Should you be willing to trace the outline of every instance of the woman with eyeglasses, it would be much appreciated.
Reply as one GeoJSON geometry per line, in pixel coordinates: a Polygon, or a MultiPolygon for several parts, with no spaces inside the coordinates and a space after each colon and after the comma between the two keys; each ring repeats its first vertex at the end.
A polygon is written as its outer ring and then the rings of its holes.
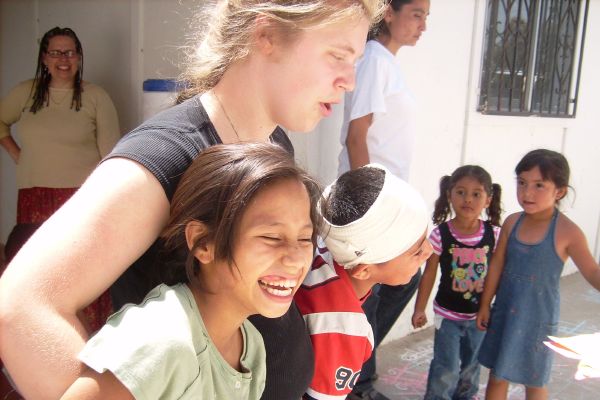
{"type": "MultiPolygon", "coordinates": [[[[18,84],[0,102],[0,144],[15,162],[18,188],[17,223],[7,241],[6,250],[8,262],[32,233],[72,196],[103,157],[110,152],[120,137],[119,123],[116,110],[108,94],[99,86],[82,80],[83,66],[83,53],[81,44],[74,31],[68,28],[55,27],[44,34],[40,42],[36,73],[33,79],[18,84]],[[19,141],[13,138],[10,128],[15,123],[19,141]]],[[[101,327],[112,310],[109,296],[105,294],[83,311],[82,322],[88,330],[94,331],[101,327]]]]}

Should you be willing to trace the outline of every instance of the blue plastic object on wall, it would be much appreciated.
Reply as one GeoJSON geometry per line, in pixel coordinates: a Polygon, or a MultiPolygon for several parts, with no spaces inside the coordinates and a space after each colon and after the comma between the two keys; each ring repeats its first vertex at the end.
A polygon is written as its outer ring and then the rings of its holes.
{"type": "Polygon", "coordinates": [[[182,86],[177,80],[173,79],[148,79],[143,82],[143,92],[175,92],[179,90],[182,86]]]}

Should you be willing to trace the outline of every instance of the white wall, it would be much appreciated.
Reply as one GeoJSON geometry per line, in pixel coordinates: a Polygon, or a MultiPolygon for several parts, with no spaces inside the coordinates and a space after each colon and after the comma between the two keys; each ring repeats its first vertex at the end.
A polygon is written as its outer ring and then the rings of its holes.
{"type": "MultiPolygon", "coordinates": [[[[12,60],[33,60],[37,55],[37,47],[31,39],[36,28],[33,16],[35,12],[31,3],[14,0],[12,1],[0,1],[0,95],[4,96],[13,84],[33,76],[36,65],[31,63],[31,72],[26,72],[24,67],[20,67],[19,63],[12,60]],[[33,34],[14,34],[25,30],[33,34]],[[6,9],[8,5],[12,9],[9,14],[6,9]]],[[[6,238],[16,219],[16,197],[14,164],[10,158],[4,151],[0,149],[0,241],[5,242],[6,238]]]]}
{"type": "MultiPolygon", "coordinates": [[[[495,181],[503,185],[503,204],[508,213],[517,211],[513,169],[520,157],[528,150],[537,147],[546,147],[565,152],[572,169],[572,185],[577,193],[564,203],[564,211],[582,227],[597,258],[600,244],[600,181],[596,175],[600,168],[600,136],[597,129],[600,121],[597,105],[600,100],[600,79],[596,72],[600,68],[600,0],[590,0],[586,45],[580,86],[577,119],[564,119],[481,115],[476,110],[486,0],[432,0],[428,29],[416,47],[401,49],[398,56],[418,102],[419,131],[410,181],[420,190],[431,205],[437,196],[439,178],[464,163],[477,163],[488,169],[495,181]]],[[[179,46],[184,43],[192,10],[203,3],[198,0],[0,0],[0,97],[18,82],[33,76],[37,51],[37,38],[54,25],[73,27],[82,40],[85,53],[85,79],[98,83],[108,91],[117,107],[124,133],[141,121],[142,85],[143,79],[172,77],[178,74],[177,64],[181,56],[179,46]]],[[[339,147],[338,141],[342,109],[341,105],[334,110],[333,116],[322,122],[312,134],[291,134],[299,160],[325,184],[336,178],[339,147]]],[[[4,242],[14,222],[16,199],[13,164],[4,152],[0,152],[0,240],[4,242]]],[[[411,330],[409,320],[413,308],[410,304],[387,340],[402,336],[411,330]]],[[[572,271],[574,266],[568,265],[566,271],[572,271]]]]}
{"type": "MultiPolygon", "coordinates": [[[[595,258],[599,257],[600,203],[600,181],[597,177],[600,166],[600,115],[597,110],[600,99],[600,79],[597,72],[600,68],[600,0],[591,0],[587,26],[587,34],[579,94],[579,103],[576,118],[515,117],[482,115],[476,111],[478,97],[486,0],[432,0],[428,28],[415,48],[401,48],[398,55],[410,86],[418,101],[418,134],[410,181],[423,194],[433,210],[433,204],[438,195],[438,180],[462,164],[479,164],[488,170],[495,182],[500,183],[503,189],[502,199],[505,212],[510,213],[520,210],[516,198],[514,168],[521,157],[531,149],[544,147],[563,152],[569,160],[572,173],[571,183],[577,196],[570,195],[561,208],[583,229],[595,258]]],[[[325,184],[335,178],[337,171],[337,156],[341,148],[338,142],[342,104],[333,117],[323,122],[309,135],[291,134],[301,162],[325,184]]],[[[393,340],[413,331],[409,322],[415,302],[411,302],[386,339],[393,340]]],[[[565,274],[573,272],[576,268],[570,261],[565,268],[565,274]]],[[[432,322],[431,308],[429,315],[432,322]]]]}

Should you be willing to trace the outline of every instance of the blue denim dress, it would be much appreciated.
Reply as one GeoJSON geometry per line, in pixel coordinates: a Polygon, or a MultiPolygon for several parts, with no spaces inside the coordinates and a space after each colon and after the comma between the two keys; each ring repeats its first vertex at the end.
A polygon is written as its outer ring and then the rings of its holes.
{"type": "Polygon", "coordinates": [[[517,235],[524,213],[520,216],[509,237],[506,252],[505,263],[486,335],[480,350],[479,360],[482,365],[490,369],[492,374],[497,378],[529,386],[540,387],[548,384],[552,363],[552,353],[543,343],[547,336],[556,334],[559,315],[559,281],[564,263],[555,250],[555,233],[558,210],[555,210],[549,227],[543,240],[536,244],[526,244],[518,240],[517,235]]]}

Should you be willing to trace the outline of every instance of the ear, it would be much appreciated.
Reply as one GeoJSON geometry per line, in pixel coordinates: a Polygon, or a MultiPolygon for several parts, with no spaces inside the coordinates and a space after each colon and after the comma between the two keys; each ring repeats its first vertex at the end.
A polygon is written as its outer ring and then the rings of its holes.
{"type": "Polygon", "coordinates": [[[192,250],[195,244],[200,240],[200,242],[193,251],[194,256],[203,264],[208,264],[214,260],[214,243],[206,239],[209,231],[206,225],[199,221],[191,221],[186,225],[185,232],[186,241],[188,249],[192,250]]]}
{"type": "Polygon", "coordinates": [[[487,195],[487,200],[484,208],[486,209],[489,208],[490,205],[493,199],[493,196],[489,195],[488,197],[487,195]]]}
{"type": "Polygon", "coordinates": [[[386,9],[384,15],[384,20],[386,24],[389,24],[391,21],[394,14],[394,11],[390,3],[386,7],[386,9]]]}
{"type": "Polygon", "coordinates": [[[556,200],[558,201],[561,200],[566,196],[568,188],[567,187],[557,188],[556,200]]]}
{"type": "Polygon", "coordinates": [[[366,280],[370,278],[371,278],[372,272],[372,268],[376,267],[375,265],[371,264],[360,264],[347,271],[349,272],[347,273],[353,278],[359,280],[366,280]]]}
{"type": "Polygon", "coordinates": [[[275,32],[271,24],[266,17],[257,17],[255,20],[255,26],[253,35],[256,48],[259,52],[263,54],[268,55],[272,53],[276,45],[275,40],[275,32]]]}

